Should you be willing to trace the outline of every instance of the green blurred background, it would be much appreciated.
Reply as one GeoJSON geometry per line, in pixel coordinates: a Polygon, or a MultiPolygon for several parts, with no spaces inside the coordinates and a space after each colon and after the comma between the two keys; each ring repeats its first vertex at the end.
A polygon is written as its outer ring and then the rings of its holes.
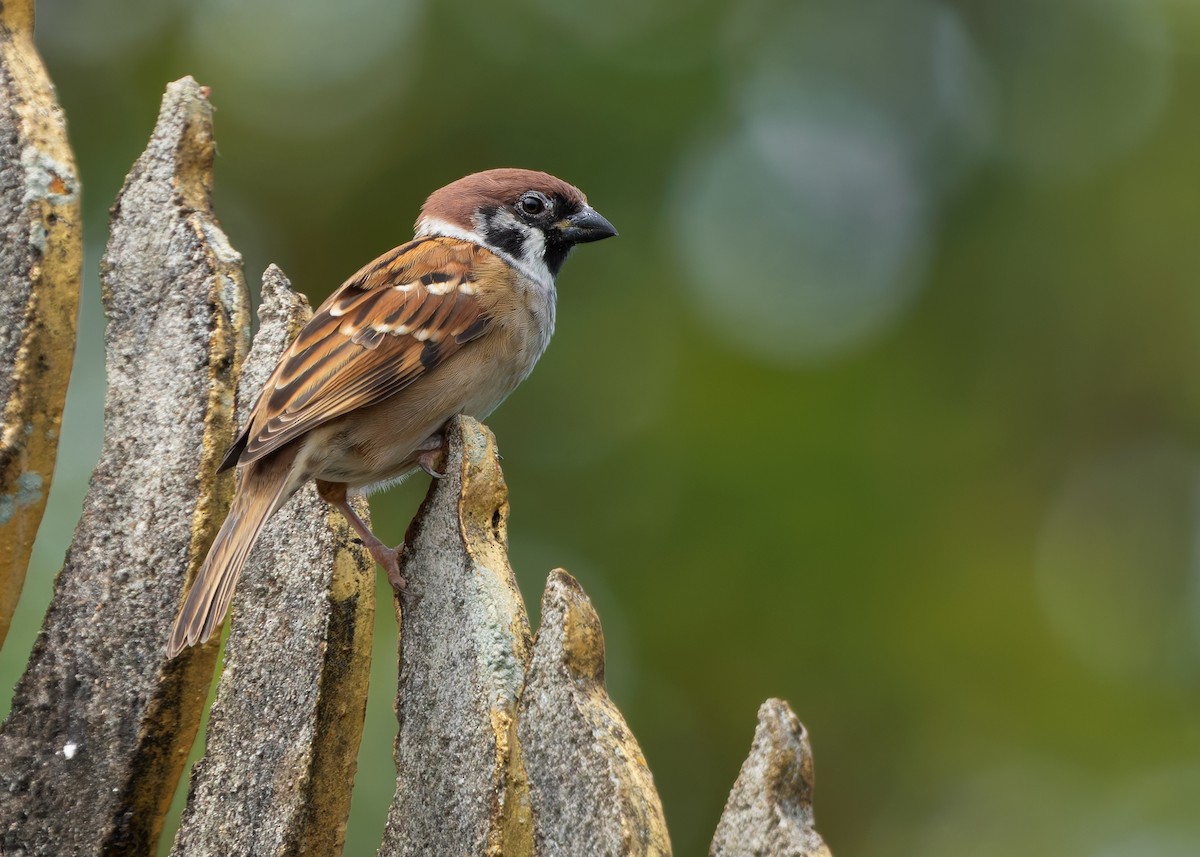
{"type": "MultiPolygon", "coordinates": [[[[494,417],[512,496],[511,557],[534,612],[546,572],[558,564],[575,573],[598,605],[608,641],[610,690],[641,743],[658,783],[678,855],[702,854],[751,739],[757,705],[767,696],[785,696],[811,731],[817,762],[817,823],[837,855],[1173,857],[1200,854],[1200,387],[1191,381],[1200,362],[1200,4],[1186,0],[875,0],[649,2],[308,0],[48,0],[39,4],[38,41],[67,113],[85,189],[87,260],[79,349],[51,504],[16,621],[0,660],[3,714],[43,613],[101,443],[102,331],[97,275],[109,206],[150,132],[165,82],[188,73],[213,89],[219,147],[215,206],[253,281],[274,261],[316,302],[372,256],[406,240],[423,196],[463,173],[505,164],[545,169],[579,185],[621,231],[620,239],[579,250],[561,277],[558,335],[536,373],[494,417]]],[[[383,614],[347,855],[373,854],[392,789],[393,623],[383,614]]],[[[426,485],[422,477],[374,502],[386,538],[398,541],[426,485]]]]}

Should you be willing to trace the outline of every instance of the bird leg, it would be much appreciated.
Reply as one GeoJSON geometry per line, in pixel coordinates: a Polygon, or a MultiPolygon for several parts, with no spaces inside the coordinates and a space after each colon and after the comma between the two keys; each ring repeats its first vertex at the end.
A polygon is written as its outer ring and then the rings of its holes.
{"type": "Polygon", "coordinates": [[[364,521],[360,518],[347,501],[344,500],[333,504],[346,518],[358,535],[374,561],[383,567],[387,573],[389,582],[395,591],[400,592],[406,588],[407,582],[400,572],[398,562],[399,548],[388,548],[374,535],[364,521]]]}
{"type": "Polygon", "coordinates": [[[317,480],[318,494],[326,501],[339,510],[357,534],[374,561],[383,567],[387,573],[389,582],[395,592],[400,593],[407,587],[407,582],[400,572],[398,562],[399,547],[390,549],[379,540],[348,502],[345,484],[317,480]]]}

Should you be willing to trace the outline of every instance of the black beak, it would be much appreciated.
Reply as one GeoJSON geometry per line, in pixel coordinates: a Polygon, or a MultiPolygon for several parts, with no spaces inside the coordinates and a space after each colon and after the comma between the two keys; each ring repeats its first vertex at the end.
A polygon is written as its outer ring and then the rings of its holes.
{"type": "Polygon", "coordinates": [[[604,217],[588,205],[578,212],[568,217],[560,223],[560,233],[565,241],[571,244],[576,244],[592,242],[615,236],[618,234],[614,226],[604,217]]]}

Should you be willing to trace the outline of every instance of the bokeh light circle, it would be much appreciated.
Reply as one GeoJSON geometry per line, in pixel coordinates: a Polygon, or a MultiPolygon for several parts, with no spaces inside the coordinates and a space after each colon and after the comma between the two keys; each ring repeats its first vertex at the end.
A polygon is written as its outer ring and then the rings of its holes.
{"type": "Polygon", "coordinates": [[[793,366],[828,359],[870,342],[909,306],[923,280],[944,196],[960,185],[986,153],[991,141],[991,101],[987,70],[960,15],[945,4],[923,0],[899,4],[870,0],[861,6],[822,0],[769,17],[733,10],[725,50],[747,61],[732,67],[729,128],[697,143],[678,173],[672,219],[685,281],[702,316],[720,339],[756,355],[793,366]]]}
{"type": "Polygon", "coordinates": [[[1141,0],[1013,0],[976,14],[976,28],[994,80],[997,109],[997,151],[1008,164],[1037,177],[1071,178],[1088,175],[1142,141],[1156,125],[1166,103],[1171,76],[1171,47],[1161,6],[1141,0]]]}
{"type": "Polygon", "coordinates": [[[895,142],[902,146],[927,181],[937,190],[950,190],[972,172],[991,145],[993,129],[992,87],[989,72],[959,12],[933,0],[866,0],[851,4],[830,0],[817,0],[777,17],[770,16],[770,28],[753,32],[745,23],[735,23],[730,29],[743,34],[730,50],[748,52],[753,59],[739,75],[735,106],[743,116],[752,117],[785,109],[797,91],[820,92],[865,103],[886,118],[895,142]]]}
{"type": "Polygon", "coordinates": [[[868,105],[823,97],[814,93],[796,93],[790,111],[760,116],[722,138],[713,140],[681,170],[673,213],[685,284],[692,290],[697,308],[717,336],[756,355],[782,362],[810,362],[843,352],[876,332],[903,307],[923,269],[928,249],[929,199],[888,122],[868,105]]]}

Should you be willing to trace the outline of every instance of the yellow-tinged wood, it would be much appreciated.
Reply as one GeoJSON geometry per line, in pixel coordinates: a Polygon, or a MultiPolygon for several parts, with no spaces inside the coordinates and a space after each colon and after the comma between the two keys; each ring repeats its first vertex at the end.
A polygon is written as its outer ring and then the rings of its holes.
{"type": "MultiPolygon", "coordinates": [[[[208,726],[206,752],[193,770],[189,798],[171,854],[198,857],[231,854],[336,854],[341,853],[365,711],[374,615],[374,566],[341,514],[326,504],[309,484],[271,518],[245,568],[233,604],[233,620],[225,651],[226,670],[221,679],[208,726]]],[[[264,275],[259,330],[237,386],[242,421],[284,349],[312,314],[305,299],[293,291],[281,271],[272,265],[264,275]]],[[[352,500],[361,516],[368,514],[364,499],[352,500]]]]}
{"type": "Polygon", "coordinates": [[[25,245],[3,249],[20,270],[2,278],[0,303],[23,299],[24,306],[7,305],[2,324],[19,324],[22,329],[12,362],[0,368],[9,378],[7,398],[0,396],[0,605],[0,647],[7,635],[51,484],[68,381],[74,352],[82,259],[80,188],[61,110],[33,42],[33,0],[0,0],[0,110],[8,113],[17,137],[3,146],[4,169],[21,171],[21,199],[15,210],[0,210],[0,229],[13,226],[18,234],[28,236],[25,245]],[[12,282],[13,275],[24,278],[24,282],[12,282]]]}
{"type": "Polygon", "coordinates": [[[513,716],[494,716],[493,727],[498,736],[503,729],[505,737],[502,752],[507,758],[506,787],[499,820],[499,854],[505,857],[534,857],[533,811],[529,780],[525,767],[517,732],[517,719],[513,716]]]}
{"type": "Polygon", "coordinates": [[[599,616],[580,584],[564,570],[556,569],[551,574],[547,586],[548,598],[555,589],[562,605],[563,663],[573,682],[579,712],[589,726],[596,745],[594,752],[598,758],[613,760],[609,770],[619,802],[624,854],[669,857],[672,852],[661,803],[649,768],[639,745],[607,692],[604,678],[605,660],[605,642],[599,616]]]}
{"type": "Polygon", "coordinates": [[[395,747],[397,785],[379,853],[380,857],[417,853],[478,854],[492,857],[532,855],[532,806],[517,739],[517,709],[530,649],[529,620],[507,556],[508,498],[494,435],[473,418],[458,416],[446,425],[445,477],[435,480],[407,534],[399,563],[409,585],[402,615],[399,680],[396,708],[400,728],[395,747]]]}
{"type": "MultiPolygon", "coordinates": [[[[296,836],[297,854],[336,855],[342,852],[365,716],[374,625],[374,564],[360,547],[344,517],[331,508],[328,522],[338,544],[330,593],[331,612],[314,729],[318,739],[314,743],[303,823],[296,836]]],[[[369,520],[365,498],[359,497],[352,501],[359,515],[369,520]]]]}
{"type": "MultiPolygon", "coordinates": [[[[509,633],[504,637],[512,643],[512,655],[518,663],[527,664],[530,658],[528,624],[524,614],[523,601],[507,558],[509,502],[507,488],[499,463],[500,458],[494,434],[486,427],[473,420],[463,419],[453,431],[461,432],[462,444],[458,522],[465,549],[474,567],[493,577],[493,585],[505,591],[507,603],[519,606],[509,617],[509,633]]],[[[490,718],[495,750],[492,778],[495,784],[486,854],[519,857],[533,854],[533,830],[527,777],[523,768],[516,733],[517,697],[493,698],[490,718]]]]}
{"type": "MultiPolygon", "coordinates": [[[[343,514],[328,506],[327,522],[337,544],[329,593],[331,607],[314,730],[319,739],[314,742],[304,821],[296,836],[297,854],[334,855],[342,853],[363,726],[370,673],[375,612],[375,568],[343,514]]],[[[288,311],[287,339],[293,340],[313,313],[302,296],[297,295],[288,311]]],[[[366,498],[361,496],[350,501],[362,519],[371,520],[366,498]]],[[[247,389],[242,396],[254,397],[247,389]]]]}

